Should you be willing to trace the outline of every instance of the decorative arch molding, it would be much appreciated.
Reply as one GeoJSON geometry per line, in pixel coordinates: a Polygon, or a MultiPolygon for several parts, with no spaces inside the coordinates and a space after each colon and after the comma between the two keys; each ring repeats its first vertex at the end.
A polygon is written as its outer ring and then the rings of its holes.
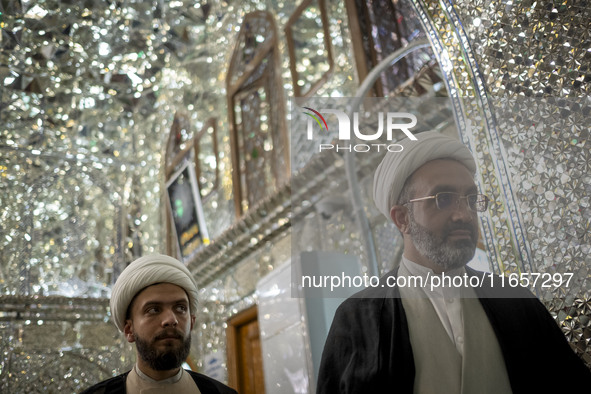
{"type": "Polygon", "coordinates": [[[475,156],[478,166],[477,181],[481,189],[495,201],[487,215],[481,216],[483,235],[492,269],[498,273],[525,272],[532,272],[531,250],[525,234],[525,229],[508,171],[504,149],[501,143],[485,82],[470,44],[470,39],[456,11],[456,7],[451,1],[411,0],[431,43],[445,78],[444,78],[452,103],[461,140],[468,146],[475,156]]]}
{"type": "Polygon", "coordinates": [[[276,24],[273,15],[266,11],[257,11],[245,15],[232,54],[226,78],[228,111],[232,157],[235,210],[237,217],[241,216],[245,211],[262,202],[265,198],[278,191],[290,178],[289,147],[285,119],[286,119],[285,98],[282,81],[279,54],[279,41],[276,24]]]}

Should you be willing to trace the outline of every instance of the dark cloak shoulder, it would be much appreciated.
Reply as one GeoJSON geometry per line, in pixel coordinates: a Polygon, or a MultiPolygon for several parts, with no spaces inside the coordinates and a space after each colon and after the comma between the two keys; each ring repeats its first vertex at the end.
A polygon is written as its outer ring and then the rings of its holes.
{"type": "MultiPolygon", "coordinates": [[[[406,318],[398,289],[385,286],[387,277],[397,275],[395,270],[382,277],[379,287],[366,289],[345,300],[337,310],[326,342],[320,367],[317,388],[318,394],[382,392],[412,393],[415,371],[406,318]]],[[[525,288],[503,288],[496,278],[492,285],[475,289],[499,342],[505,361],[513,393],[558,392],[565,390],[588,390],[591,385],[591,373],[570,347],[562,331],[542,303],[525,288]]],[[[485,274],[467,268],[468,275],[481,276],[485,274]]]]}

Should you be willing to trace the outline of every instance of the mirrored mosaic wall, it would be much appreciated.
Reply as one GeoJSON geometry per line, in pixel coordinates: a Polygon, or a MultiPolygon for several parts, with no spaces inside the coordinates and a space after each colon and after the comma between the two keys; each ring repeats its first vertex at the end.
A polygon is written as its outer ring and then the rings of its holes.
{"type": "MultiPolygon", "coordinates": [[[[9,316],[7,297],[34,297],[35,303],[45,304],[54,296],[79,297],[109,297],[111,283],[125,265],[141,254],[165,250],[165,217],[160,208],[164,193],[164,152],[176,111],[188,115],[188,127],[178,129],[183,141],[189,141],[211,116],[217,119],[219,186],[205,205],[211,236],[215,238],[233,224],[234,218],[225,74],[235,40],[245,13],[270,9],[279,28],[280,77],[289,96],[292,82],[283,28],[298,4],[288,1],[143,1],[113,2],[29,1],[11,0],[0,2],[0,77],[3,86],[0,92],[0,286],[2,315],[8,317],[2,329],[12,333],[34,325],[43,329],[48,320],[25,321],[19,316],[9,316]]],[[[53,365],[66,357],[58,350],[66,347],[82,359],[78,365],[92,364],[106,352],[113,351],[112,359],[130,360],[116,334],[107,324],[97,326],[105,345],[75,340],[78,334],[57,343],[48,336],[44,352],[12,342],[16,334],[3,335],[0,377],[11,392],[30,392],[35,390],[76,391],[106,376],[88,374],[63,386],[71,371],[58,376],[35,375],[42,365],[53,365]]],[[[350,95],[356,84],[351,59],[345,6],[339,1],[325,1],[334,57],[334,76],[316,91],[321,95],[350,95]]],[[[121,361],[108,373],[120,372],[131,363],[121,361]]],[[[315,31],[300,30],[300,39],[308,40],[315,31]]],[[[306,75],[309,80],[317,80],[325,68],[313,67],[318,76],[306,75]]],[[[212,163],[207,151],[201,151],[200,162],[212,163]]],[[[82,326],[88,323],[83,316],[70,314],[82,326]]],[[[202,334],[213,338],[206,325],[202,334]]]]}
{"type": "Polygon", "coordinates": [[[591,365],[590,330],[590,240],[588,236],[591,219],[589,207],[589,154],[591,147],[588,130],[591,119],[588,108],[591,85],[589,75],[591,25],[588,6],[584,3],[505,2],[461,1],[454,4],[428,1],[415,1],[416,8],[423,14],[438,42],[445,43],[459,92],[471,91],[470,96],[481,99],[480,108],[466,108],[465,112],[475,128],[463,138],[474,147],[479,160],[482,179],[488,180],[497,204],[490,222],[498,260],[508,265],[504,272],[523,272],[572,273],[585,283],[573,296],[565,297],[566,289],[540,289],[539,294],[555,316],[578,353],[591,365]]]}
{"type": "Polygon", "coordinates": [[[0,362],[0,386],[3,392],[18,393],[49,392],[78,392],[90,382],[100,381],[130,367],[135,359],[132,348],[108,318],[108,300],[101,300],[85,298],[56,297],[40,300],[32,297],[8,296],[2,298],[2,311],[0,315],[0,343],[2,354],[0,362]]]}
{"type": "MultiPolygon", "coordinates": [[[[0,177],[2,189],[0,215],[3,224],[0,236],[1,265],[0,290],[2,294],[79,295],[106,296],[113,276],[137,255],[163,249],[163,220],[159,210],[163,187],[162,167],[164,148],[177,110],[188,114],[187,127],[179,130],[183,140],[189,140],[212,116],[216,117],[220,152],[219,168],[222,179],[216,196],[208,201],[208,216],[214,237],[232,224],[232,215],[220,214],[225,223],[216,223],[211,211],[231,210],[232,184],[224,79],[232,47],[244,14],[258,10],[272,9],[279,27],[282,77],[287,88],[292,84],[282,28],[296,6],[290,2],[264,1],[211,3],[195,1],[110,3],[106,2],[29,2],[16,0],[2,3],[2,47],[0,67],[3,84],[0,112],[0,177]],[[62,284],[72,282],[67,290],[62,284]]],[[[317,92],[322,95],[349,95],[354,89],[354,74],[347,53],[349,47],[344,5],[334,1],[326,3],[332,19],[329,24],[335,53],[335,76],[317,92]]],[[[201,162],[216,161],[202,153],[201,162]]]]}

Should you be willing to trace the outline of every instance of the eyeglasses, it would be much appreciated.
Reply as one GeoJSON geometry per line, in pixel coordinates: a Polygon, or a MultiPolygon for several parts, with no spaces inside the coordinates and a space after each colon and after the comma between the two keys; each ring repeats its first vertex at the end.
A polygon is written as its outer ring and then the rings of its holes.
{"type": "Polygon", "coordinates": [[[446,210],[453,209],[459,206],[460,199],[466,199],[468,207],[471,211],[478,212],[482,212],[486,210],[488,206],[489,199],[486,195],[480,194],[473,194],[462,196],[460,194],[452,192],[440,192],[435,195],[409,200],[408,203],[432,199],[435,199],[437,208],[441,210],[446,210]]]}

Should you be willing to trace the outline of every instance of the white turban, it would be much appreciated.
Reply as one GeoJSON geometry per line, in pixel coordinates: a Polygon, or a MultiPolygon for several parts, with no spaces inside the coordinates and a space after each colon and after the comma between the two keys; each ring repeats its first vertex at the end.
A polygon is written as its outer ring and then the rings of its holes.
{"type": "Polygon", "coordinates": [[[397,143],[403,146],[403,150],[399,152],[387,152],[374,175],[373,191],[374,201],[380,212],[390,219],[390,210],[397,202],[405,182],[418,168],[430,161],[438,159],[452,159],[460,162],[474,175],[476,168],[475,161],[469,149],[458,140],[440,133],[431,131],[416,134],[417,141],[406,138],[397,143]]]}
{"type": "Polygon", "coordinates": [[[159,283],[170,283],[178,286],[184,289],[187,294],[189,299],[190,309],[192,315],[196,314],[198,293],[196,284],[189,271],[183,263],[169,256],[158,254],[152,254],[141,257],[134,261],[125,268],[118,278],[112,289],[110,304],[112,318],[116,326],[123,332],[126,318],[126,313],[130,304],[133,299],[140,291],[148,286],[159,283]]]}

